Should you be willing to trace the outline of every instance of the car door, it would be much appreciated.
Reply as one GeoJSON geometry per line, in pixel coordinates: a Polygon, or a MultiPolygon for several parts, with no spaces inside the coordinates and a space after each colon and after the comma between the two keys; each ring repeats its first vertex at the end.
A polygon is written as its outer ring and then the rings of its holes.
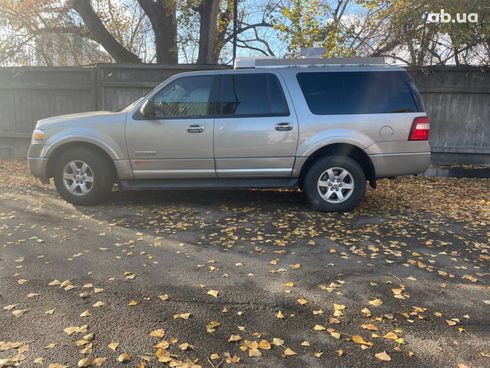
{"type": "Polygon", "coordinates": [[[290,177],[294,165],[298,136],[298,124],[294,113],[290,111],[284,91],[279,78],[273,73],[255,73],[226,73],[219,77],[219,82],[221,93],[219,97],[219,113],[215,120],[214,143],[216,170],[218,177],[290,177]]]}
{"type": "Polygon", "coordinates": [[[209,101],[215,75],[202,75],[200,76],[187,76],[176,79],[164,87],[154,95],[155,116],[150,119],[137,112],[132,117],[128,117],[126,128],[126,141],[134,177],[138,179],[161,178],[207,178],[216,176],[213,153],[213,126],[214,120],[209,101]]]}

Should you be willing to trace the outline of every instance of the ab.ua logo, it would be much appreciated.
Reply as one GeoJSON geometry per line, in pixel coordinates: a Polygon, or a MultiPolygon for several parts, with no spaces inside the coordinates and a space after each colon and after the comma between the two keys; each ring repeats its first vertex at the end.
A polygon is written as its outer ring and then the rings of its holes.
{"type": "Polygon", "coordinates": [[[450,14],[445,12],[442,8],[438,13],[434,12],[430,12],[425,15],[426,22],[431,23],[478,23],[478,13],[456,13],[456,16],[454,17],[450,14]]]}

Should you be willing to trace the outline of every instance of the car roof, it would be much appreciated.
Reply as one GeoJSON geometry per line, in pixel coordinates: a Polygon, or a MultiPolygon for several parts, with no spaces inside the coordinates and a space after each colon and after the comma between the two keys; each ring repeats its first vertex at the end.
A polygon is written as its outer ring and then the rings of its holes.
{"type": "Polygon", "coordinates": [[[403,67],[399,66],[385,65],[368,65],[364,66],[354,65],[330,65],[326,66],[322,65],[314,65],[310,66],[290,66],[270,67],[266,67],[230,69],[220,69],[212,70],[192,71],[175,74],[179,77],[186,76],[209,75],[243,74],[256,74],[272,72],[277,73],[286,72],[284,73],[315,72],[381,72],[406,71],[403,67]]]}

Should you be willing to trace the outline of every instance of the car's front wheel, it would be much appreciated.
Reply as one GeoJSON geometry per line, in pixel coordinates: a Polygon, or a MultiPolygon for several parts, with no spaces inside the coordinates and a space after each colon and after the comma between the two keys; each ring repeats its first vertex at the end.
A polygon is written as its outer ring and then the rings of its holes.
{"type": "Polygon", "coordinates": [[[366,187],[366,180],[364,171],[358,163],[350,157],[344,156],[328,156],[316,160],[309,169],[305,176],[303,189],[312,207],[316,210],[327,212],[340,212],[349,211],[356,207],[363,198],[366,187]]]}
{"type": "Polygon", "coordinates": [[[112,189],[114,181],[114,177],[112,167],[105,157],[97,153],[85,148],[76,148],[63,152],[56,160],[54,166],[54,180],[58,193],[67,201],[76,205],[91,205],[104,201],[112,189]]]}

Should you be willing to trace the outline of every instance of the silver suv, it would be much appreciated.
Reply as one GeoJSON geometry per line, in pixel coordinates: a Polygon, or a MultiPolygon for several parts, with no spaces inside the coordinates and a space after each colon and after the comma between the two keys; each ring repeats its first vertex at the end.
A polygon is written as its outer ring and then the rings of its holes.
{"type": "Polygon", "coordinates": [[[46,182],[53,178],[58,191],[65,200],[78,205],[90,205],[105,200],[116,182],[122,190],[206,188],[301,188],[314,209],[325,211],[349,211],[363,199],[367,181],[374,188],[377,179],[425,172],[430,163],[429,123],[420,95],[408,73],[403,68],[363,62],[359,63],[318,60],[313,62],[306,60],[258,59],[239,61],[234,69],[183,73],[171,77],[147,95],[119,112],[94,112],[69,115],[40,120],[34,130],[28,156],[31,174],[46,182]]]}

